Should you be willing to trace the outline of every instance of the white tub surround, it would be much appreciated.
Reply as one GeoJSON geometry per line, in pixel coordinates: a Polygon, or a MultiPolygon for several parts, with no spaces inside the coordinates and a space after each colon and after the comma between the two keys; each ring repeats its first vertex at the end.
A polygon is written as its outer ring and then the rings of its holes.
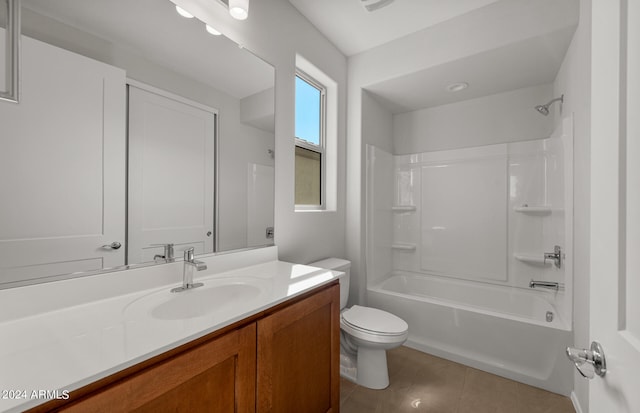
{"type": "Polygon", "coordinates": [[[173,294],[168,291],[182,283],[182,262],[5,290],[0,291],[0,363],[0,389],[19,391],[27,398],[0,398],[0,411],[20,411],[48,401],[48,398],[30,399],[33,391],[47,390],[62,395],[148,359],[237,322],[336,279],[339,273],[307,266],[277,261],[277,247],[271,247],[203,258],[209,269],[196,274],[194,279],[207,285],[238,284],[259,286],[247,299],[234,300],[232,296],[218,303],[219,309],[212,312],[196,310],[186,318],[177,318],[163,306],[179,294],[193,294],[195,303],[199,289],[173,294]]]}
{"type": "Polygon", "coordinates": [[[408,345],[568,396],[572,371],[565,363],[555,363],[569,341],[572,322],[573,264],[573,119],[568,115],[550,138],[396,156],[367,144],[367,236],[367,304],[396,314],[409,323],[408,345]],[[561,264],[550,258],[557,245],[560,249],[561,264]]]}

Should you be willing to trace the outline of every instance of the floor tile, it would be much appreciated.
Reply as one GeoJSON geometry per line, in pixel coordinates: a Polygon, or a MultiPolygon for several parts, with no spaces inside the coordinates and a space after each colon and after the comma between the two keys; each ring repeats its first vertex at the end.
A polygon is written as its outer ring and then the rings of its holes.
{"type": "Polygon", "coordinates": [[[574,411],[571,401],[567,398],[560,395],[527,385],[518,383],[518,396],[521,413],[560,413],[569,412],[573,413],[574,411]]]}
{"type": "Polygon", "coordinates": [[[388,388],[383,390],[371,390],[355,384],[345,379],[341,379],[341,413],[522,413],[575,413],[571,401],[565,397],[427,354],[402,346],[387,353],[390,384],[388,388]]]}
{"type": "Polygon", "coordinates": [[[481,413],[520,413],[518,401],[518,390],[516,382],[495,375],[471,368],[467,368],[465,378],[464,386],[459,407],[459,411],[463,412],[465,411],[481,413]]]}
{"type": "Polygon", "coordinates": [[[340,405],[342,405],[346,399],[350,396],[357,386],[356,384],[346,379],[341,377],[340,382],[340,405]]]}

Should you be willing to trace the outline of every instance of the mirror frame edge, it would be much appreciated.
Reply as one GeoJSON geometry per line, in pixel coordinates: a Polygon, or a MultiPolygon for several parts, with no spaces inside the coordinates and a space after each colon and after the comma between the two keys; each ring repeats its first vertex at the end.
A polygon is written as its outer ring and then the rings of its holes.
{"type": "Polygon", "coordinates": [[[5,0],[7,3],[7,9],[6,48],[5,52],[7,59],[5,63],[6,67],[6,76],[7,78],[6,91],[0,91],[0,100],[6,101],[19,104],[20,90],[19,74],[20,66],[20,48],[21,26],[21,19],[20,15],[21,9],[21,0],[5,0]]]}

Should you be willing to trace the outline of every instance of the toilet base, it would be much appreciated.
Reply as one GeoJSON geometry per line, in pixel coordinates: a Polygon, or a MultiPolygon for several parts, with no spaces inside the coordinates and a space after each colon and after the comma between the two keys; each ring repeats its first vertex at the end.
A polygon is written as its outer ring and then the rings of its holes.
{"type": "Polygon", "coordinates": [[[342,352],[341,351],[340,358],[340,376],[352,382],[357,384],[357,366],[355,360],[355,358],[342,352]]]}
{"type": "Polygon", "coordinates": [[[350,381],[359,385],[372,389],[383,389],[389,386],[389,382],[386,353],[386,349],[373,349],[359,348],[357,354],[351,354],[342,347],[340,357],[340,376],[350,381]]]}
{"type": "Polygon", "coordinates": [[[387,364],[386,349],[373,349],[360,347],[357,352],[357,364],[356,383],[364,387],[372,389],[383,389],[389,386],[389,380],[387,364]]]}

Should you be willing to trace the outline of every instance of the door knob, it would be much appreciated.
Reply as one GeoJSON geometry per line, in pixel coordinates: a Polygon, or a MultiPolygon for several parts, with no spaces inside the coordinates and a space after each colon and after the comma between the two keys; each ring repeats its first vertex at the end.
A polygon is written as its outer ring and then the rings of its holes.
{"type": "Polygon", "coordinates": [[[110,249],[117,250],[123,245],[120,242],[116,241],[115,241],[110,244],[106,244],[102,246],[102,248],[106,249],[110,249]]]}
{"type": "Polygon", "coordinates": [[[600,343],[593,341],[589,350],[570,347],[565,348],[567,356],[574,364],[579,373],[584,377],[590,379],[595,378],[594,373],[601,377],[604,377],[606,373],[606,362],[604,352],[600,343]],[[593,367],[593,370],[589,369],[585,369],[585,364],[593,367]]]}

